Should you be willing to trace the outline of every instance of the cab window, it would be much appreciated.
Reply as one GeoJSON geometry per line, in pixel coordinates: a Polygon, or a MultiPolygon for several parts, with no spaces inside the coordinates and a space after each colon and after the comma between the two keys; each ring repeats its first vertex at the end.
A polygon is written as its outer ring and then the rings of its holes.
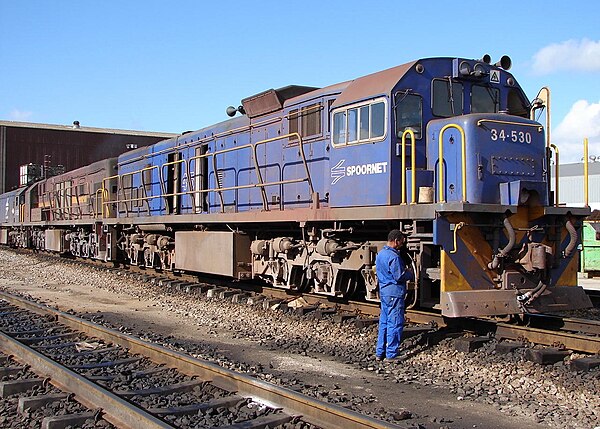
{"type": "Polygon", "coordinates": [[[527,104],[523,99],[520,94],[516,89],[510,89],[508,95],[507,106],[509,114],[526,118],[530,117],[529,116],[529,108],[527,104]]]}
{"type": "Polygon", "coordinates": [[[432,111],[434,115],[442,117],[447,117],[459,115],[463,114],[463,84],[447,79],[434,79],[432,83],[432,111]]]}
{"type": "Polygon", "coordinates": [[[402,93],[397,96],[395,112],[396,120],[396,134],[398,138],[401,138],[403,133],[407,130],[412,130],[415,134],[415,138],[417,139],[421,138],[422,128],[422,97],[418,95],[402,93]]]}
{"type": "Polygon", "coordinates": [[[385,136],[386,130],[386,104],[384,100],[376,100],[371,102],[338,110],[333,113],[333,130],[332,141],[335,146],[341,145],[365,143],[380,140],[385,136]]]}
{"type": "Polygon", "coordinates": [[[499,110],[499,89],[486,86],[477,85],[473,85],[471,92],[471,113],[497,113],[499,110]]]}

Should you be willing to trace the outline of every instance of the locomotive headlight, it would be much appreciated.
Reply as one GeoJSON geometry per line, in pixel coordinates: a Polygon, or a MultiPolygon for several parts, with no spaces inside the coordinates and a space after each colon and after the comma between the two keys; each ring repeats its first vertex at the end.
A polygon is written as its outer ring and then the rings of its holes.
{"type": "Polygon", "coordinates": [[[486,75],[487,74],[484,67],[481,63],[476,63],[478,64],[475,64],[472,74],[474,77],[479,78],[486,75]]]}
{"type": "Polygon", "coordinates": [[[462,61],[459,66],[459,73],[464,76],[466,76],[470,75],[471,71],[471,67],[469,63],[466,61],[462,61]]]}

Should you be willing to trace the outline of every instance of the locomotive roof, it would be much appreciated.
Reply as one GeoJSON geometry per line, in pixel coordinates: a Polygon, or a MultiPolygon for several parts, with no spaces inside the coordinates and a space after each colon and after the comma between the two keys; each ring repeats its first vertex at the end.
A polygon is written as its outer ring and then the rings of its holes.
{"type": "Polygon", "coordinates": [[[358,78],[351,81],[343,92],[336,99],[332,105],[333,108],[348,104],[363,99],[378,95],[391,93],[394,87],[406,73],[417,61],[414,61],[358,78]]]}
{"type": "Polygon", "coordinates": [[[346,81],[332,85],[322,88],[315,89],[315,90],[287,100],[284,104],[284,106],[292,105],[298,103],[320,97],[326,95],[343,92],[346,88],[352,81],[346,81]]]}
{"type": "MultiPolygon", "coordinates": [[[[49,177],[47,180],[49,183],[56,182],[60,182],[66,180],[70,180],[86,174],[91,174],[95,172],[100,171],[104,168],[116,163],[117,157],[113,157],[97,161],[88,165],[69,171],[59,175],[49,177]]],[[[111,176],[117,172],[108,172],[111,176]]]]}

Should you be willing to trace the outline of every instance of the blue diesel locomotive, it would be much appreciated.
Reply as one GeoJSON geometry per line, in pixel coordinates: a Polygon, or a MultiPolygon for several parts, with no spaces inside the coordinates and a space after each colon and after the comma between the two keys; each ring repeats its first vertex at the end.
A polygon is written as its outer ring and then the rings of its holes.
{"type": "Polygon", "coordinates": [[[410,305],[436,309],[451,317],[512,314],[527,311],[569,310],[590,306],[588,298],[577,284],[579,225],[589,209],[558,207],[550,191],[550,149],[542,126],[531,118],[535,109],[511,73],[508,56],[493,65],[487,55],[483,59],[427,58],[324,88],[290,86],[244,98],[239,107],[226,109],[232,119],[95,164],[38,182],[0,196],[1,243],[41,249],[110,261],[121,261],[153,269],[206,273],[242,279],[258,278],[289,291],[308,291],[333,297],[357,297],[379,300],[373,261],[391,228],[401,228],[408,236],[406,258],[418,274],[410,289],[410,305]]]}

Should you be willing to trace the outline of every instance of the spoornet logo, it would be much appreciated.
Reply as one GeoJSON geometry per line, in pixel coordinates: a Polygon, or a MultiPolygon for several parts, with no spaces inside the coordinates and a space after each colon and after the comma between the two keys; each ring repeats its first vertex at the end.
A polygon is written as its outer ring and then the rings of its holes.
{"type": "Polygon", "coordinates": [[[346,176],[354,176],[378,174],[382,174],[387,173],[387,162],[379,162],[373,163],[344,166],[345,159],[339,161],[335,166],[331,168],[331,175],[332,179],[331,185],[335,185],[339,180],[346,176]]]}

